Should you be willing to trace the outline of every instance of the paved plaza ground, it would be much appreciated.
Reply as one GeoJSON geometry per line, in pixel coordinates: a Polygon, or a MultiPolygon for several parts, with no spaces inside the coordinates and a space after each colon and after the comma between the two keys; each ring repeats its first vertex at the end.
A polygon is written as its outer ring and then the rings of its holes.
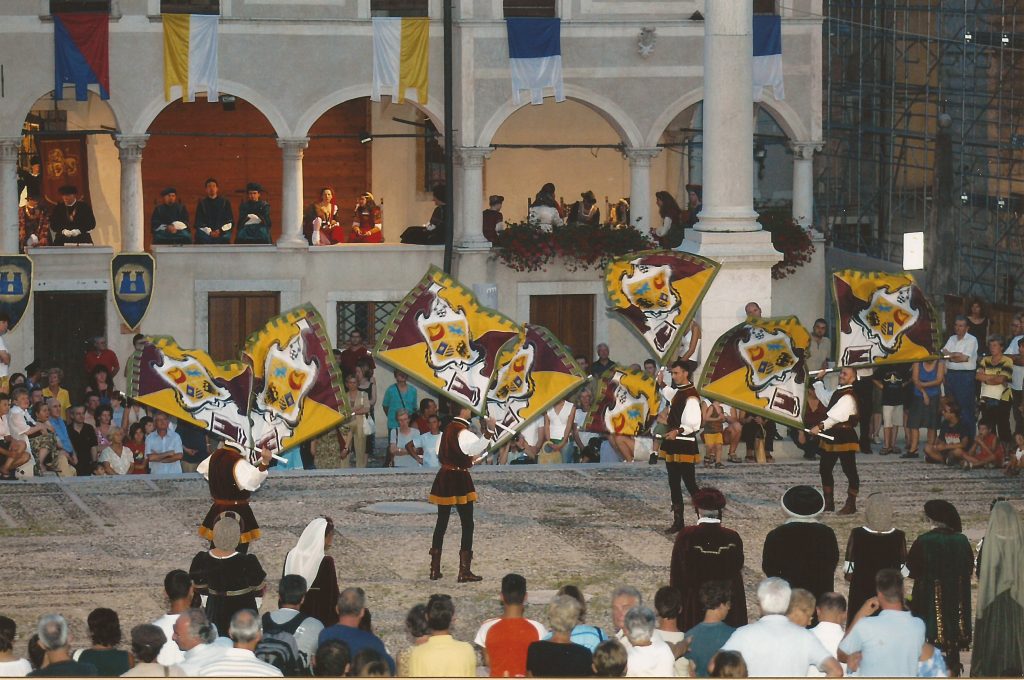
{"type": "MultiPolygon", "coordinates": [[[[482,620],[499,611],[497,596],[501,577],[512,570],[527,577],[532,603],[526,615],[543,620],[543,605],[562,584],[577,583],[589,598],[588,622],[610,628],[609,594],[619,584],[634,584],[650,599],[658,587],[667,583],[672,541],[662,530],[669,522],[669,499],[663,464],[484,467],[473,471],[480,498],[476,511],[476,556],[473,569],[485,579],[477,584],[456,584],[459,523],[454,513],[445,546],[442,581],[428,581],[428,551],[434,519],[431,508],[422,508],[433,473],[401,470],[317,471],[272,474],[252,502],[263,532],[253,551],[273,578],[262,609],[276,608],[276,582],[286,554],[310,519],[325,512],[334,518],[339,532],[332,550],[342,587],[355,584],[367,590],[374,627],[394,653],[406,645],[403,622],[408,607],[439,591],[454,595],[456,606],[455,636],[469,640],[482,620]],[[377,512],[374,503],[411,501],[405,513],[377,512]]],[[[38,480],[0,486],[0,612],[17,620],[21,634],[15,650],[21,652],[35,622],[43,613],[60,612],[69,619],[76,643],[88,645],[84,619],[92,608],[108,605],[119,612],[124,630],[163,613],[162,579],[167,570],[188,567],[194,553],[205,548],[195,529],[210,505],[206,483],[195,474],[172,479],[147,477],[38,480]]],[[[859,455],[863,493],[886,491],[896,507],[896,524],[912,539],[928,528],[921,506],[932,497],[954,501],[964,519],[965,531],[974,543],[984,534],[990,501],[997,496],[1009,497],[1023,510],[1021,478],[1007,478],[997,471],[964,471],[910,461],[859,455]]],[[[723,470],[698,469],[700,484],[718,486],[729,498],[724,522],[739,532],[746,546],[745,576],[751,617],[758,616],[753,591],[760,577],[761,548],[766,533],[784,519],[778,502],[786,487],[798,483],[818,484],[817,463],[794,461],[762,465],[731,465],[723,470]]],[[[863,523],[863,512],[850,517],[826,516],[825,521],[836,530],[842,551],[851,529],[863,523]]],[[[846,485],[837,467],[837,500],[841,502],[846,485]]],[[[845,592],[845,585],[837,570],[836,588],[845,592]]]]}

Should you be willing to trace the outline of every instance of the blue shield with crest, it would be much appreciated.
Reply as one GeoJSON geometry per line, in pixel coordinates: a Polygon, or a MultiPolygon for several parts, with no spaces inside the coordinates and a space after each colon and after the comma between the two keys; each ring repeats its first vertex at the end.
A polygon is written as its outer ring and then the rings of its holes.
{"type": "Polygon", "coordinates": [[[137,329],[146,314],[152,298],[155,269],[155,260],[150,253],[122,253],[113,256],[111,263],[111,288],[117,310],[125,324],[132,330],[137,329]]]}
{"type": "Polygon", "coordinates": [[[8,329],[13,330],[24,316],[30,301],[32,289],[33,261],[26,255],[1,255],[0,260],[0,310],[6,313],[10,320],[8,329]]]}

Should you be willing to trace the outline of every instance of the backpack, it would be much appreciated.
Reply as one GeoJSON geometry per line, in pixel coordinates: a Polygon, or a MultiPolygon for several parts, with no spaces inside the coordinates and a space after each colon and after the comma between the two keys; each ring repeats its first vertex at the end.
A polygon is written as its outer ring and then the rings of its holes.
{"type": "Polygon", "coordinates": [[[307,675],[307,663],[299,650],[295,637],[295,633],[300,625],[309,617],[298,613],[289,621],[283,624],[274,623],[269,612],[262,616],[263,636],[253,652],[257,658],[281,670],[282,674],[287,677],[294,677],[307,675]]]}

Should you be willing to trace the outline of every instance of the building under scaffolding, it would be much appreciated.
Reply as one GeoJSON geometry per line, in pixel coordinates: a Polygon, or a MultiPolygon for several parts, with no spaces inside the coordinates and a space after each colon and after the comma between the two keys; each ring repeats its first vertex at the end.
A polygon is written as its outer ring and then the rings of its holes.
{"type": "Polygon", "coordinates": [[[926,282],[932,294],[978,295],[997,303],[1012,304],[1024,300],[1024,178],[1021,163],[1024,152],[1024,80],[1024,0],[826,0],[823,135],[826,142],[816,184],[816,223],[825,225],[835,246],[887,260],[902,262],[904,232],[926,232],[926,282]]]}

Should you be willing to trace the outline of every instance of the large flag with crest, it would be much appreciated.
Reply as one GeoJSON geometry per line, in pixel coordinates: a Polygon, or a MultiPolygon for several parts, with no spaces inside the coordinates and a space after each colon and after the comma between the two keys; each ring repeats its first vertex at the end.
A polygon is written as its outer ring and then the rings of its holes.
{"type": "Polygon", "coordinates": [[[638,371],[616,365],[605,371],[600,380],[593,404],[585,420],[583,429],[589,432],[608,434],[634,436],[648,431],[658,413],[661,400],[655,379],[643,371],[638,371]]]}
{"type": "Polygon", "coordinates": [[[699,382],[699,391],[703,396],[793,427],[804,428],[803,415],[806,404],[806,357],[810,338],[807,331],[794,316],[755,319],[750,318],[729,330],[718,339],[705,366],[699,382]]]}
{"type": "Polygon", "coordinates": [[[511,319],[494,310],[482,306],[471,290],[433,265],[423,278],[406,296],[389,320],[387,332],[380,338],[374,352],[376,358],[404,372],[429,388],[443,394],[483,415],[489,385],[497,367],[497,357],[503,346],[519,335],[519,328],[511,319]]]}
{"type": "Polygon", "coordinates": [[[183,348],[169,336],[154,337],[131,358],[129,368],[128,396],[142,403],[208,430],[216,436],[233,441],[250,450],[266,447],[276,452],[295,447],[327,430],[339,427],[351,414],[342,388],[340,376],[321,315],[310,305],[302,305],[273,318],[248,338],[240,360],[218,363],[202,350],[183,348]]]}
{"type": "Polygon", "coordinates": [[[679,344],[703,298],[709,289],[721,265],[706,258],[684,252],[653,250],[633,253],[610,261],[605,270],[605,288],[611,311],[617,313],[624,322],[645,341],[657,359],[664,365],[674,360],[679,344]]]}
{"type": "Polygon", "coordinates": [[[574,360],[567,348],[544,327],[528,324],[513,344],[509,343],[499,354],[494,379],[487,394],[487,414],[500,424],[495,446],[499,446],[509,439],[527,422],[542,414],[586,380],[586,375],[574,360]]]}
{"type": "Polygon", "coordinates": [[[854,366],[912,362],[938,358],[941,343],[936,315],[930,303],[909,273],[868,272],[851,269],[834,272],[832,282],[835,312],[837,317],[837,364],[844,366],[854,366]]]}

